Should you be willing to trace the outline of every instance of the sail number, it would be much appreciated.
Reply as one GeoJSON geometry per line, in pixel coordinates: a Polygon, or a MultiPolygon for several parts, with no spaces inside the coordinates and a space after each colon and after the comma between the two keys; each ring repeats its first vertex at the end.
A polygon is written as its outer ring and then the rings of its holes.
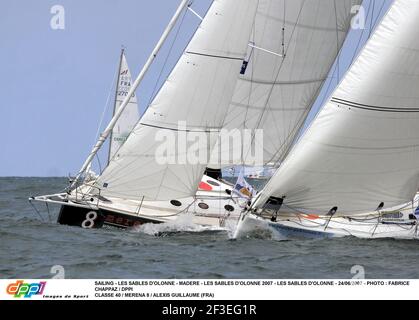
{"type": "Polygon", "coordinates": [[[87,229],[92,229],[95,225],[95,221],[97,218],[98,217],[97,212],[93,211],[91,211],[86,214],[86,218],[82,223],[82,228],[87,229]]]}
{"type": "MultiPolygon", "coordinates": [[[[117,95],[123,97],[129,96],[128,95],[128,91],[118,91],[117,95]]],[[[135,94],[131,94],[133,95],[130,97],[134,98],[135,96],[135,94]]]]}

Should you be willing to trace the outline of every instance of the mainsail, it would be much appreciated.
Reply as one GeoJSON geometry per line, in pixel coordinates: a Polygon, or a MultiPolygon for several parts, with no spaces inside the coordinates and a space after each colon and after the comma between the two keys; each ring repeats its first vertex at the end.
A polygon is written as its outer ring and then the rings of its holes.
{"type": "MultiPolygon", "coordinates": [[[[131,99],[112,131],[109,148],[109,157],[108,162],[110,161],[118,150],[127,139],[130,133],[134,128],[139,119],[139,114],[136,94],[133,94],[131,99]]],[[[118,78],[116,91],[114,108],[113,113],[115,114],[130,91],[132,83],[131,73],[129,69],[125,54],[125,50],[122,50],[121,54],[118,78]]]]}
{"type": "Polygon", "coordinates": [[[416,32],[419,28],[419,0],[396,0],[330,99],[317,116],[300,141],[295,147],[254,204],[256,208],[263,207],[270,196],[282,198],[287,207],[310,212],[325,214],[334,207],[338,207],[338,213],[353,214],[375,211],[378,206],[389,208],[411,201],[418,190],[419,183],[419,39],[416,32]]]}
{"type": "MultiPolygon", "coordinates": [[[[233,93],[240,70],[244,60],[257,6],[258,0],[215,0],[208,13],[178,63],[154,100],[123,146],[122,146],[96,183],[102,190],[103,195],[130,199],[161,200],[175,199],[194,195],[207,163],[192,164],[179,162],[162,164],[156,161],[156,153],[159,146],[155,136],[162,132],[182,135],[188,132],[198,134],[216,132],[220,129],[233,93]],[[179,121],[185,122],[179,127],[179,121]]],[[[209,150],[213,145],[207,144],[204,148],[209,150]]],[[[175,152],[180,153],[177,147],[175,152]]]]}
{"type": "MultiPolygon", "coordinates": [[[[244,68],[236,87],[223,127],[227,129],[263,129],[264,147],[263,163],[280,163],[288,151],[312,107],[345,40],[350,26],[351,16],[355,6],[360,4],[362,0],[260,0],[246,59],[248,63],[244,68]]],[[[231,146],[218,142],[214,149],[210,163],[211,168],[242,164],[253,166],[262,163],[253,163],[254,158],[249,156],[250,145],[237,145],[231,146]]]]}

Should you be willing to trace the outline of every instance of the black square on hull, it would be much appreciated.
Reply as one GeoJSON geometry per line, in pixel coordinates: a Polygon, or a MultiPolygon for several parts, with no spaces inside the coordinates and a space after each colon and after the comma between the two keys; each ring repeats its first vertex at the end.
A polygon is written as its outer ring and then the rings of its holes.
{"type": "Polygon", "coordinates": [[[99,212],[95,210],[88,208],[75,207],[71,206],[63,205],[60,210],[58,221],[59,224],[80,227],[88,229],[93,229],[102,228],[105,220],[105,217],[99,212]]]}

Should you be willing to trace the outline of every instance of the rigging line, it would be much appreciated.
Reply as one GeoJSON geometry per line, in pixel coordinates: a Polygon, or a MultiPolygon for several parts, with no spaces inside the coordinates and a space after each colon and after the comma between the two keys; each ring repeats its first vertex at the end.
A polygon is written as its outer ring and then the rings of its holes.
{"type": "MultiPolygon", "coordinates": [[[[158,93],[157,86],[158,88],[158,82],[156,82],[156,85],[154,91],[155,91],[154,98],[152,94],[143,115],[137,122],[127,139],[127,141],[130,137],[135,131],[135,130],[142,119],[144,115],[150,106],[151,102],[154,100],[158,93]]],[[[184,50],[183,50],[182,54],[183,56],[185,50],[198,30],[198,27],[190,38],[186,45],[184,50]]],[[[180,32],[180,29],[183,23],[187,10],[185,10],[185,11],[178,29],[177,34],[181,33],[180,32]]],[[[205,15],[206,16],[211,8],[213,4],[212,2],[205,15]]],[[[131,164],[135,162],[136,160],[135,158],[131,163],[131,164]]],[[[161,77],[163,73],[163,68],[161,71],[161,77]]],[[[166,58],[168,61],[169,55],[166,58]]],[[[114,170],[110,173],[112,174],[115,170],[114,170]]],[[[176,35],[175,39],[176,41],[177,36],[176,35]]],[[[172,70],[173,70],[175,66],[173,66],[172,70]]],[[[174,41],[172,45],[174,46],[174,41]]],[[[120,150],[123,147],[121,146],[120,150]]],[[[115,153],[118,154],[118,153],[119,152],[115,153]]]]}
{"type": "Polygon", "coordinates": [[[98,127],[95,137],[95,143],[99,137],[100,133],[104,120],[106,114],[109,108],[109,104],[113,90],[114,85],[116,81],[116,79],[119,74],[119,66],[120,62],[118,59],[118,66],[115,72],[112,82],[111,87],[109,90],[108,96],[106,102],[105,107],[102,113],[98,127]]]}
{"type": "Polygon", "coordinates": [[[199,19],[202,21],[203,19],[203,17],[199,15],[196,11],[191,8],[192,4],[192,3],[188,6],[188,10],[193,14],[199,19]]]}
{"type": "MultiPolygon", "coordinates": [[[[247,99],[247,103],[244,120],[243,126],[243,130],[247,128],[248,117],[250,104],[251,104],[251,97],[253,92],[254,84],[253,82],[255,69],[252,64],[251,75],[251,79],[248,98],[247,99]]],[[[255,43],[256,38],[256,21],[257,9],[253,22],[253,29],[252,42],[255,43]]],[[[253,56],[254,50],[254,48],[252,48],[249,58],[249,63],[251,63],[251,60],[253,56]]],[[[244,164],[243,154],[243,150],[241,150],[241,159],[244,164]]],[[[259,8],[260,2],[259,0],[258,1],[257,7],[259,8]]],[[[226,121],[227,117],[225,117],[224,122],[226,121]]]]}
{"type": "MultiPolygon", "coordinates": [[[[134,159],[122,167],[118,167],[111,171],[108,175],[117,177],[112,179],[107,179],[109,180],[105,181],[114,187],[122,185],[126,183],[138,180],[136,177],[131,180],[126,181],[119,184],[115,184],[125,178],[133,175],[132,171],[128,170],[132,165],[136,164],[139,158],[141,158],[141,160],[145,159],[147,157],[135,157],[133,156],[134,159]],[[114,174],[120,172],[121,169],[125,169],[125,174],[120,174],[118,175],[114,174]]],[[[149,165],[150,163],[154,163],[156,158],[152,157],[148,157],[148,162],[147,160],[142,162],[142,166],[145,167],[149,165]]],[[[151,176],[155,174],[155,172],[145,175],[141,176],[140,178],[143,179],[151,176]]]]}
{"type": "MultiPolygon", "coordinates": [[[[281,46],[282,54],[283,59],[285,59],[286,54],[285,49],[285,38],[286,16],[286,0],[283,0],[283,21],[282,30],[281,34],[282,38],[280,42],[281,46]]],[[[266,110],[264,111],[267,113],[271,112],[272,114],[272,118],[275,119],[275,116],[273,112],[273,107],[269,106],[265,106],[266,110]]],[[[276,83],[280,85],[278,88],[281,90],[281,104],[284,108],[285,104],[284,101],[284,97],[280,83],[276,83]]],[[[273,120],[273,125],[277,133],[280,131],[278,124],[274,121],[273,120]]],[[[267,147],[263,145],[263,150],[264,154],[268,152],[267,147]]],[[[285,116],[283,112],[281,112],[282,118],[282,122],[284,123],[285,116]]],[[[271,84],[274,85],[276,81],[271,84]]],[[[274,76],[275,72],[274,70],[273,74],[274,76]]]]}
{"type": "MultiPolygon", "coordinates": [[[[117,92],[119,84],[120,72],[123,51],[118,62],[118,66],[116,72],[112,81],[112,84],[108,95],[106,104],[101,117],[99,125],[97,131],[95,140],[98,140],[106,113],[108,112],[111,95],[113,91],[114,84],[116,83],[114,109],[115,107],[117,102],[117,92]]],[[[101,175],[103,173],[102,168],[98,153],[96,153],[96,157],[99,165],[99,171],[101,175]]],[[[109,143],[110,145],[112,140],[112,135],[111,133],[111,138],[109,139],[109,143]]],[[[108,159],[108,164],[111,160],[108,154],[109,161],[108,159]]],[[[109,153],[110,151],[111,146],[109,145],[109,153]]],[[[123,50],[125,50],[125,47],[123,47],[123,50]]],[[[115,108],[113,114],[114,113],[116,109],[115,108]]],[[[90,169],[89,167],[88,172],[90,169]]]]}
{"type": "Polygon", "coordinates": [[[282,56],[285,57],[285,37],[286,19],[286,0],[284,0],[284,4],[283,11],[284,9],[283,16],[283,20],[282,37],[282,56]]]}
{"type": "MultiPolygon", "coordinates": [[[[336,60],[335,62],[332,74],[326,90],[320,104],[319,108],[315,114],[315,118],[321,110],[325,103],[327,99],[330,99],[330,95],[329,90],[330,92],[333,81],[334,76],[332,75],[336,74],[338,65],[336,60]]],[[[352,57],[351,62],[348,69],[348,71],[353,64],[360,48],[363,37],[364,39],[365,30],[367,29],[363,28],[357,44],[356,48],[353,53],[352,57]]],[[[299,140],[302,136],[303,132],[299,132],[301,133],[297,135],[297,139],[290,145],[295,145],[299,140]]],[[[368,8],[367,18],[368,20],[368,16],[371,12],[371,3],[370,1],[368,8]]],[[[302,123],[299,120],[299,124],[296,128],[300,127],[306,122],[304,121],[302,123]]],[[[340,50],[337,59],[342,53],[343,46],[340,50]]],[[[319,93],[320,92],[324,89],[324,85],[319,89],[319,93]]],[[[316,98],[312,105],[313,106],[315,105],[317,98],[316,98]]],[[[288,152],[285,152],[285,155],[289,154],[289,150],[288,152]]],[[[311,108],[307,110],[311,112],[311,108]]],[[[277,153],[273,156],[275,156],[279,153],[277,153]]],[[[313,122],[314,120],[310,121],[313,122]]],[[[289,140],[288,138],[286,141],[289,140]]]]}
{"type": "MultiPolygon", "coordinates": [[[[157,94],[157,88],[167,64],[172,51],[177,40],[182,26],[186,15],[187,10],[185,10],[175,35],[168,53],[165,59],[164,65],[163,65],[159,75],[158,79],[155,84],[152,95],[151,95],[145,111],[144,110],[144,115],[145,113],[153,100],[154,100],[157,94]]],[[[122,145],[118,148],[114,154],[114,156],[112,159],[116,156],[135,130],[138,125],[142,119],[142,116],[141,116],[127,137],[127,138],[122,145]]]]}
{"type": "MultiPolygon", "coordinates": [[[[292,149],[292,146],[295,146],[296,142],[300,139],[302,135],[299,136],[297,135],[295,140],[293,144],[292,142],[289,149],[288,147],[288,151],[285,154],[286,157],[291,151],[292,149]]],[[[305,121],[301,121],[300,126],[300,131],[303,125],[305,121]]],[[[316,116],[320,113],[321,108],[317,111],[316,116]]],[[[339,56],[342,52],[342,48],[338,53],[339,56]]],[[[312,105],[311,110],[316,100],[315,98],[312,105]]],[[[319,88],[319,93],[321,90],[321,88],[319,88]]],[[[330,85],[332,81],[330,81],[329,85],[330,85]]],[[[362,32],[363,35],[364,31],[364,29],[362,32]]],[[[336,5],[336,2],[333,3],[336,5]]],[[[305,114],[308,115],[309,113],[305,114]]],[[[313,123],[314,119],[312,122],[313,123]]],[[[355,54],[354,55],[355,57],[355,54]]],[[[352,62],[353,64],[353,61],[352,62]]],[[[326,99],[326,96],[325,97],[326,99]]]]}
{"type": "MultiPolygon", "coordinates": [[[[198,26],[195,31],[187,42],[184,48],[184,49],[177,60],[179,62],[180,58],[184,53],[198,30],[202,23],[202,20],[201,22],[198,26]]],[[[157,90],[159,80],[154,89],[155,94],[151,96],[151,97],[146,107],[146,112],[149,107],[150,107],[151,103],[155,98],[160,90],[157,90]]],[[[182,27],[185,18],[188,11],[186,8],[183,16],[178,30],[176,34],[176,38],[177,38],[179,33],[180,33],[181,25],[182,27]]],[[[203,15],[204,20],[216,0],[213,0],[209,6],[204,16],[203,15]]],[[[188,6],[192,6],[195,0],[191,0],[191,1],[188,6]]],[[[176,65],[176,64],[172,67],[172,71],[176,65]]],[[[169,55],[168,54],[167,61],[169,57],[169,55]]],[[[173,47],[175,42],[174,40],[173,45],[173,47]]],[[[163,76],[161,74],[159,77],[163,76]]],[[[163,73],[163,70],[160,72],[163,73]]],[[[161,89],[162,85],[160,88],[161,89]]]]}
{"type": "Polygon", "coordinates": [[[180,23],[178,27],[173,40],[171,44],[170,48],[166,57],[163,65],[160,71],[158,79],[157,79],[151,95],[149,100],[147,104],[148,107],[156,97],[157,89],[167,65],[175,44],[178,38],[186,16],[187,10],[185,10],[180,23]]]}
{"type": "Polygon", "coordinates": [[[244,59],[241,57],[232,57],[220,55],[207,54],[203,53],[195,52],[191,51],[187,51],[184,53],[192,55],[196,55],[206,57],[220,59],[233,60],[237,60],[241,61],[244,59]]]}
{"type": "MultiPolygon", "coordinates": [[[[337,82],[337,85],[339,85],[340,79],[340,50],[341,50],[339,46],[339,39],[338,20],[338,15],[337,11],[336,0],[334,2],[335,17],[336,27],[336,43],[337,49],[336,53],[337,57],[337,74],[336,78],[337,82]]],[[[342,0],[338,0],[340,1],[342,0]]]]}
{"type": "Polygon", "coordinates": [[[284,57],[284,53],[280,54],[276,52],[266,49],[265,49],[261,47],[259,47],[253,44],[251,44],[247,45],[253,49],[255,49],[266,53],[280,57],[284,57]]]}
{"type": "MultiPolygon", "coordinates": [[[[192,166],[191,174],[187,175],[187,179],[189,184],[187,187],[190,192],[195,194],[195,196],[199,188],[200,183],[203,177],[202,171],[205,171],[206,166],[205,165],[197,164],[199,165],[192,166]]],[[[186,170],[188,169],[185,164],[184,167],[186,170]]]]}
{"type": "MultiPolygon", "coordinates": [[[[368,38],[370,38],[373,30],[374,18],[375,2],[375,0],[370,0],[372,4],[372,13],[370,21],[370,27],[369,34],[368,38]]],[[[382,2],[385,3],[385,1],[382,2]]]]}
{"type": "MultiPolygon", "coordinates": [[[[109,109],[109,106],[113,89],[115,83],[117,78],[119,78],[119,74],[120,70],[119,69],[120,65],[120,61],[118,61],[118,65],[113,77],[107,98],[106,103],[104,108],[98,125],[97,130],[95,137],[95,142],[98,140],[105,117],[109,109]]],[[[91,165],[90,164],[89,171],[91,167],[91,165]]],[[[99,168],[101,173],[101,168],[99,168]]],[[[96,156],[98,157],[97,153],[96,156]]],[[[118,84],[115,85],[118,86],[118,84]]]]}
{"type": "Polygon", "coordinates": [[[40,218],[42,222],[45,222],[42,216],[39,211],[36,207],[32,202],[31,199],[29,202],[31,206],[32,206],[34,210],[40,218]]]}
{"type": "MultiPolygon", "coordinates": [[[[253,23],[252,27],[254,32],[253,33],[252,38],[254,44],[255,41],[255,30],[256,26],[255,25],[256,21],[256,17],[258,14],[258,10],[255,10],[255,13],[253,17],[253,23]]],[[[230,105],[224,117],[222,127],[225,127],[227,118],[230,113],[231,110],[230,109],[231,105],[230,105]]],[[[254,50],[253,51],[253,47],[249,58],[249,62],[251,58],[254,50]]],[[[246,122],[247,116],[245,118],[244,125],[245,127],[247,120],[246,122]]],[[[260,0],[258,0],[257,8],[259,8],[259,6],[260,0]]],[[[250,101],[250,95],[249,96],[246,100],[250,101]]],[[[246,111],[246,115],[247,115],[248,111],[247,109],[246,111]]],[[[221,152],[221,144],[220,146],[220,154],[221,152]]],[[[254,72],[252,67],[252,74],[254,72]]],[[[240,79],[239,75],[238,77],[238,81],[240,79]]],[[[249,93],[251,94],[253,92],[249,93]]],[[[237,84],[236,85],[237,87],[237,84]]],[[[252,85],[251,86],[252,88],[252,85]]]]}
{"type": "MultiPolygon", "coordinates": [[[[122,48],[120,58],[119,70],[117,79],[114,98],[113,109],[112,117],[114,117],[117,110],[119,106],[117,105],[121,105],[123,102],[122,100],[121,104],[119,104],[118,102],[118,96],[121,79],[121,71],[122,65],[124,58],[125,52],[125,48],[122,48]]],[[[109,136],[109,144],[107,161],[108,165],[110,161],[112,156],[111,151],[112,153],[112,147],[114,136],[114,131],[113,129],[109,136]]],[[[129,81],[132,82],[132,79],[129,81]]]]}
{"type": "MultiPolygon", "coordinates": [[[[377,16],[374,22],[373,29],[374,31],[375,29],[376,28],[380,18],[382,14],[382,12],[386,3],[386,1],[384,0],[379,11],[377,16]]],[[[373,16],[372,17],[373,19],[373,16]]]]}
{"type": "MultiPolygon", "coordinates": [[[[323,106],[326,101],[326,99],[330,98],[330,94],[329,94],[331,87],[333,81],[332,80],[334,76],[332,75],[336,73],[336,67],[337,67],[336,63],[335,63],[333,72],[328,85],[327,89],[321,102],[320,106],[323,106]]],[[[361,45],[362,40],[364,37],[365,32],[365,28],[363,29],[362,30],[360,36],[358,39],[357,45],[353,53],[350,64],[349,66],[351,66],[353,63],[361,45]]],[[[370,1],[368,8],[367,15],[366,19],[367,19],[371,12],[371,3],[370,1]]],[[[351,67],[347,68],[349,69],[351,67]]]]}
{"type": "MultiPolygon", "coordinates": [[[[309,107],[313,105],[316,98],[311,98],[303,109],[300,117],[293,122],[286,118],[286,113],[283,113],[282,119],[285,125],[286,123],[288,124],[287,128],[284,124],[283,128],[284,138],[281,142],[280,148],[277,148],[273,155],[271,152],[271,157],[268,162],[275,162],[275,158],[279,155],[285,155],[288,147],[292,142],[292,138],[296,136],[298,132],[305,120],[308,114],[310,109],[309,107]]],[[[313,97],[317,97],[321,90],[322,85],[327,78],[323,79],[324,80],[319,80],[320,84],[318,89],[314,92],[313,97]]],[[[316,11],[316,18],[317,20],[322,11],[319,5],[316,11]]],[[[292,105],[294,105],[296,97],[294,93],[292,100],[292,105]]],[[[307,55],[304,63],[306,64],[309,59],[307,55]]],[[[312,44],[313,36],[310,39],[310,48],[312,44]]],[[[278,133],[279,131],[278,126],[276,126],[278,133]]],[[[299,109],[294,108],[295,112],[299,109]]],[[[316,63],[314,59],[312,63],[316,63]]],[[[317,63],[322,63],[318,61],[317,63]]],[[[274,165],[277,166],[277,164],[274,165]]]]}
{"type": "MultiPolygon", "coordinates": [[[[112,184],[112,186],[118,186],[115,183],[133,174],[130,170],[128,170],[131,166],[137,162],[139,157],[132,156],[133,160],[132,160],[122,167],[122,166],[118,164],[118,166],[109,172],[108,171],[108,176],[112,177],[113,176],[117,178],[107,179],[106,181],[109,185],[112,184]],[[120,173],[122,169],[126,169],[126,173],[117,175],[117,173],[120,173]]],[[[149,161],[143,162],[142,165],[144,167],[148,165],[150,163],[155,161],[155,159],[151,157],[150,157],[149,161]]],[[[145,158],[144,156],[143,159],[145,158]]],[[[143,176],[146,177],[148,176],[143,176]]]]}
{"type": "MultiPolygon", "coordinates": [[[[170,167],[170,164],[167,164],[164,169],[163,171],[163,175],[158,188],[157,191],[157,196],[159,196],[161,192],[161,189],[165,180],[169,171],[170,172],[173,174],[173,172],[170,167]]],[[[167,189],[172,189],[170,188],[169,188],[166,186],[167,189]]]]}
{"type": "Polygon", "coordinates": [[[50,210],[48,203],[49,202],[45,202],[46,207],[47,209],[49,222],[51,223],[52,221],[51,217],[50,210]]]}
{"type": "MultiPolygon", "coordinates": [[[[193,52],[188,52],[188,51],[185,53],[190,54],[204,56],[214,58],[228,59],[235,60],[237,59],[228,57],[211,55],[204,54],[193,52]]],[[[175,175],[175,174],[171,168],[168,164],[164,170],[163,177],[163,178],[158,189],[160,193],[160,191],[163,185],[163,183],[167,175],[168,171],[175,175]]],[[[190,190],[192,193],[192,187],[195,191],[198,190],[198,186],[193,186],[190,179],[192,177],[188,176],[187,177],[187,178],[192,186],[193,187],[189,186],[189,187],[185,185],[189,191],[190,190]]],[[[209,91],[210,92],[214,91],[212,89],[215,83],[214,84],[215,80],[214,78],[212,85],[212,86],[209,91]]],[[[206,168],[203,168],[202,173],[203,174],[205,169],[206,168]]],[[[211,131],[210,131],[206,133],[211,133],[211,131]]],[[[239,59],[242,60],[242,58],[239,59]]],[[[204,117],[204,115],[201,116],[204,117]]],[[[193,165],[192,168],[194,168],[193,165]]]]}
{"type": "Polygon", "coordinates": [[[341,104],[356,108],[357,107],[362,107],[370,109],[381,110],[404,111],[405,112],[419,112],[419,108],[399,107],[384,106],[376,105],[372,105],[360,103],[339,98],[335,97],[332,97],[330,101],[339,104],[341,104]]]}
{"type": "Polygon", "coordinates": [[[102,174],[103,170],[102,172],[102,167],[100,159],[98,155],[99,154],[96,154],[96,158],[98,163],[99,169],[100,174],[102,174]]]}
{"type": "Polygon", "coordinates": [[[148,124],[144,123],[140,123],[140,125],[147,127],[164,130],[179,132],[196,133],[213,133],[218,132],[222,129],[214,127],[212,128],[209,126],[203,126],[203,128],[208,128],[199,130],[195,129],[183,129],[166,127],[148,124]]]}

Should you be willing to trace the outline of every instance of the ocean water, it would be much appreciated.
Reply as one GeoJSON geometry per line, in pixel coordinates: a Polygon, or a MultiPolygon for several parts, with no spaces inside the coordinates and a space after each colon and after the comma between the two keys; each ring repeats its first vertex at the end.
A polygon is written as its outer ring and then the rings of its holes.
{"type": "Polygon", "coordinates": [[[179,228],[176,233],[163,233],[159,236],[154,235],[156,230],[166,231],[168,226],[147,226],[138,230],[119,230],[113,229],[87,230],[59,225],[55,222],[59,209],[51,207],[50,218],[42,205],[37,205],[42,211],[43,220],[37,216],[27,200],[28,196],[54,193],[63,189],[66,185],[66,178],[0,178],[0,278],[51,278],[56,274],[51,272],[54,266],[60,266],[64,268],[66,278],[119,278],[152,279],[182,278],[205,279],[239,278],[252,279],[317,279],[322,278],[345,279],[353,277],[352,271],[354,266],[363,266],[366,278],[414,279],[419,277],[419,241],[379,240],[363,240],[352,238],[325,240],[312,240],[278,241],[268,233],[258,234],[234,241],[230,240],[226,232],[203,231],[197,226],[190,225],[186,220],[169,228],[179,228]]]}

